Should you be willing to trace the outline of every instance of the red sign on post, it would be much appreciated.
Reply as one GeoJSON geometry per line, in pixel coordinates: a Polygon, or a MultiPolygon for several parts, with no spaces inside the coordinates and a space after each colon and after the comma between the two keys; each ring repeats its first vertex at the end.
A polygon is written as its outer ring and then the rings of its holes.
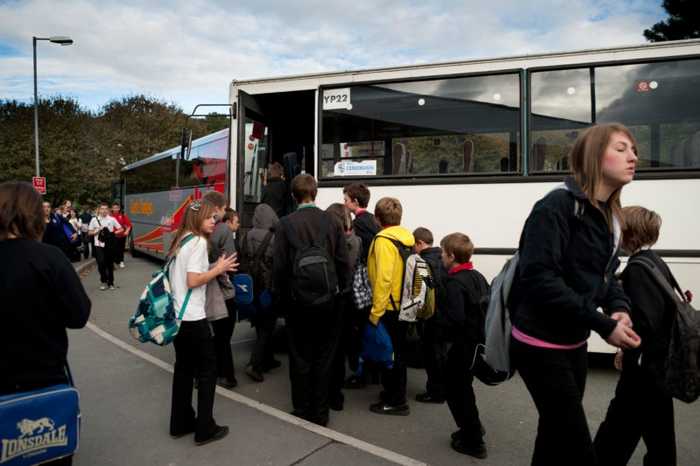
{"type": "Polygon", "coordinates": [[[32,180],[33,186],[40,194],[46,194],[46,178],[44,177],[38,177],[34,176],[32,180]]]}

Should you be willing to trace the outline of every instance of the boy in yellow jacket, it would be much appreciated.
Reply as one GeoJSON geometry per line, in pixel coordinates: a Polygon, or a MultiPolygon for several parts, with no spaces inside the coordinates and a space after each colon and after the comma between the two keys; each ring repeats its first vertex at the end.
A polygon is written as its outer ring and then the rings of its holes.
{"type": "Polygon", "coordinates": [[[386,197],[379,200],[375,207],[375,216],[382,228],[370,246],[368,258],[368,274],[373,294],[373,302],[369,320],[371,324],[376,326],[381,321],[390,336],[394,352],[394,363],[391,369],[383,369],[382,378],[383,390],[380,394],[380,401],[371,405],[370,410],[378,414],[399,415],[408,415],[410,411],[406,398],[406,389],[407,371],[403,353],[403,349],[406,337],[407,323],[398,320],[404,266],[399,247],[410,248],[414,245],[414,238],[411,232],[400,226],[402,214],[402,206],[398,199],[386,197]]]}

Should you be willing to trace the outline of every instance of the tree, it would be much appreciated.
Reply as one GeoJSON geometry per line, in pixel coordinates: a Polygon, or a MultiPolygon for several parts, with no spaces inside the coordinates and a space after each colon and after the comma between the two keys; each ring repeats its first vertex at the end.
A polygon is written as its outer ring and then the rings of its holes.
{"type": "Polygon", "coordinates": [[[696,0],[664,0],[663,7],[671,17],[653,25],[650,29],[646,29],[643,34],[648,41],[655,42],[696,38],[700,38],[700,3],[696,0]]]}

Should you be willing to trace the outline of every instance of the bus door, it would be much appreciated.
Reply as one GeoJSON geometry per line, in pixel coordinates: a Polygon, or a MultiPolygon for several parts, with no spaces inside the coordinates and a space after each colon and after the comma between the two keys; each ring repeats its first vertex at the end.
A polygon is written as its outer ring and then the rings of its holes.
{"type": "Polygon", "coordinates": [[[240,213],[241,229],[245,231],[252,227],[252,218],[254,210],[261,200],[262,190],[270,155],[270,133],[269,120],[265,118],[263,111],[256,98],[239,90],[237,116],[238,125],[237,130],[237,181],[236,191],[237,209],[240,213]]]}

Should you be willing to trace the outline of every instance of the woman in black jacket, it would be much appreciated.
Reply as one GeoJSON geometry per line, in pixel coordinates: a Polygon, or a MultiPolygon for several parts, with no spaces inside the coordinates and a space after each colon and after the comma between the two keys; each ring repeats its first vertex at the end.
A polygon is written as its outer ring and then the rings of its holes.
{"type": "MultiPolygon", "coordinates": [[[[0,356],[0,395],[29,391],[53,385],[67,383],[66,369],[68,344],[66,328],[83,328],[88,320],[91,305],[79,278],[71,264],[59,248],[40,242],[45,228],[41,197],[30,184],[22,182],[8,182],[0,184],[0,265],[0,303],[0,356]]],[[[65,458],[49,464],[71,464],[71,458],[65,458]]]]}
{"type": "Polygon", "coordinates": [[[641,336],[642,344],[637,349],[623,351],[622,371],[614,397],[609,406],[606,417],[598,430],[594,443],[600,466],[622,466],[627,464],[641,437],[648,448],[643,465],[676,466],[676,450],[673,403],[672,398],[663,388],[664,374],[663,370],[670,344],[670,334],[676,307],[648,270],[635,260],[643,258],[651,261],[671,283],[671,273],[665,262],[650,248],[658,239],[661,223],[659,215],[642,207],[635,206],[623,208],[624,225],[622,247],[632,255],[622,275],[623,287],[631,302],[631,317],[635,324],[635,331],[641,336]]]}
{"type": "Polygon", "coordinates": [[[559,189],[555,189],[536,203],[525,224],[520,241],[520,259],[518,273],[511,292],[513,361],[534,401],[539,414],[538,432],[531,465],[578,465],[593,466],[597,463],[582,403],[587,369],[587,340],[592,329],[609,343],[617,347],[630,348],[639,345],[639,338],[632,329],[628,312],[629,302],[613,275],[619,263],[616,254],[621,233],[619,224],[621,188],[633,179],[637,159],[634,139],[628,129],[618,123],[590,127],[579,136],[569,156],[573,173],[559,189]],[[602,307],[606,314],[598,312],[598,307],[602,307]]]}

